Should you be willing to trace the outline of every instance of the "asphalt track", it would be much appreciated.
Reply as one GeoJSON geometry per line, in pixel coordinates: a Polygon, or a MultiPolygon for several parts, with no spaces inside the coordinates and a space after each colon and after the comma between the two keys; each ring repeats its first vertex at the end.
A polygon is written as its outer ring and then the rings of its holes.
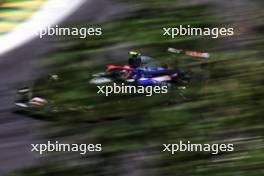
{"type": "MultiPolygon", "coordinates": [[[[13,114],[15,94],[16,90],[40,74],[42,69],[38,62],[40,58],[55,50],[51,39],[46,38],[44,39],[36,39],[0,57],[0,175],[3,175],[18,169],[34,166],[40,162],[40,157],[30,151],[31,149],[31,143],[38,143],[46,140],[42,138],[42,134],[45,134],[44,126],[48,123],[46,122],[37,120],[16,114],[13,114]]],[[[63,22],[61,23],[84,22],[88,24],[98,23],[112,20],[123,17],[128,14],[133,9],[129,9],[125,4],[115,3],[109,0],[92,0],[87,2],[63,22]]]]}

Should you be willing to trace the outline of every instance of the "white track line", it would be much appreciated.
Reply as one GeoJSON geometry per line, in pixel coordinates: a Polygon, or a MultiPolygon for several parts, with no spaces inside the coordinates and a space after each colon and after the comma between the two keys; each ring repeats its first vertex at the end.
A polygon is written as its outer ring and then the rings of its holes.
{"type": "Polygon", "coordinates": [[[53,26],[57,24],[66,18],[81,6],[86,0],[48,0],[39,11],[35,12],[29,19],[19,25],[9,33],[8,33],[0,38],[0,56],[7,52],[8,52],[30,41],[36,37],[37,37],[36,33],[41,30],[45,29],[49,26],[53,26]]]}

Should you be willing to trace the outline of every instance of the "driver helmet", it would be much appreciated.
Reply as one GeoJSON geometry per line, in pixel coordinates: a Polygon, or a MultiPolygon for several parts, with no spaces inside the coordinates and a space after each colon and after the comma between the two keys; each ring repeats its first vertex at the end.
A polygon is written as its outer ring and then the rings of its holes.
{"type": "Polygon", "coordinates": [[[141,59],[141,54],[137,52],[133,51],[130,51],[129,53],[130,57],[128,61],[128,63],[129,65],[134,67],[138,67],[142,64],[141,59]]]}

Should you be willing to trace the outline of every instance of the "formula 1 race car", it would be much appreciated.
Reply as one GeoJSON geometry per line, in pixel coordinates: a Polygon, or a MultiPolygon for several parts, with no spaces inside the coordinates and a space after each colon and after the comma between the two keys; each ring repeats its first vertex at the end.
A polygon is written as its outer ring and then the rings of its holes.
{"type": "MultiPolygon", "coordinates": [[[[156,67],[145,65],[154,58],[146,56],[142,56],[136,52],[132,51],[128,53],[132,56],[128,59],[128,65],[123,66],[113,65],[107,65],[105,72],[94,74],[94,78],[89,82],[92,84],[103,84],[115,82],[124,82],[128,84],[134,84],[140,86],[168,85],[169,86],[173,85],[180,86],[186,85],[190,81],[191,77],[188,73],[180,69],[172,69],[167,66],[160,67],[156,67]]],[[[186,51],[185,50],[185,55],[206,58],[210,57],[208,53],[202,53],[191,51],[186,51]]],[[[169,48],[168,51],[174,53],[180,53],[184,52],[183,50],[173,49],[175,48],[169,48]]]]}
{"type": "Polygon", "coordinates": [[[102,84],[114,82],[124,82],[128,84],[134,84],[140,86],[168,85],[175,84],[187,83],[190,79],[190,78],[184,71],[180,70],[176,70],[170,69],[166,66],[162,67],[141,67],[125,66],[107,65],[106,72],[101,73],[93,75],[96,78],[94,78],[89,82],[92,84],[102,84]]]}

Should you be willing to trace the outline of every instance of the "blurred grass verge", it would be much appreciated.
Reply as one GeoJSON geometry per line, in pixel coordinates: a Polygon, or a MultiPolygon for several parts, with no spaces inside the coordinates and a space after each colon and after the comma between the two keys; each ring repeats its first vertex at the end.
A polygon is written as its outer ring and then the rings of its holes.
{"type": "MultiPolygon", "coordinates": [[[[73,38],[62,39],[58,43],[57,52],[45,60],[45,65],[53,72],[60,75],[60,81],[51,83],[46,78],[41,78],[34,83],[35,94],[53,101],[54,106],[62,107],[61,111],[49,114],[40,110],[41,118],[55,121],[48,130],[47,139],[59,139],[63,141],[78,141],[102,143],[104,151],[99,154],[92,154],[85,156],[76,156],[79,154],[49,154],[47,158],[48,162],[42,166],[23,171],[17,175],[120,175],[141,171],[142,175],[233,175],[246,176],[250,175],[263,176],[264,155],[263,150],[263,104],[264,62],[262,58],[263,54],[263,33],[259,30],[254,31],[255,39],[249,41],[241,48],[233,48],[232,39],[223,39],[213,40],[209,38],[184,36],[173,40],[162,37],[162,27],[169,27],[184,24],[189,24],[196,27],[213,27],[221,25],[225,22],[220,20],[212,13],[210,4],[186,6],[178,6],[177,1],[167,0],[163,1],[149,0],[137,1],[142,8],[127,18],[109,23],[101,24],[104,32],[103,36],[84,40],[73,38]],[[176,90],[171,90],[168,95],[156,95],[152,97],[120,95],[108,97],[96,94],[96,89],[88,84],[92,74],[103,70],[105,65],[111,63],[126,63],[126,53],[131,49],[141,51],[157,58],[156,63],[160,64],[169,63],[174,66],[192,69],[199,78],[206,76],[205,80],[198,81],[192,84],[186,93],[187,99],[183,99],[176,90]],[[235,143],[235,151],[231,153],[222,153],[216,156],[206,153],[190,153],[180,152],[173,156],[161,152],[163,143],[176,143],[180,140],[185,141],[189,140],[193,143],[235,143]],[[200,67],[201,61],[183,56],[173,56],[165,51],[170,46],[211,52],[211,58],[203,68],[200,67]]],[[[256,30],[264,24],[256,23],[256,30]]]]}

